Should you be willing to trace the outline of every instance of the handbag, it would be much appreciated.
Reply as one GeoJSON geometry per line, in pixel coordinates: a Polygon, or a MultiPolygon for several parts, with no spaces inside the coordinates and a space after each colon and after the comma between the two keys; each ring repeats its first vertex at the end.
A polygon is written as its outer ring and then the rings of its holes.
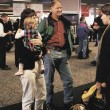
{"type": "Polygon", "coordinates": [[[93,106],[94,110],[105,110],[106,104],[106,99],[104,94],[102,94],[102,99],[98,99],[95,97],[93,101],[93,106]]]}

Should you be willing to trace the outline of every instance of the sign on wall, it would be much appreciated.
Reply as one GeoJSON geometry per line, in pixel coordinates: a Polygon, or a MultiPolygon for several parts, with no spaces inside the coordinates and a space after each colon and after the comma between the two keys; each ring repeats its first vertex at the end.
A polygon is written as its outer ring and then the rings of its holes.
{"type": "Polygon", "coordinates": [[[89,6],[87,5],[81,5],[81,14],[85,16],[89,16],[89,6]]]}
{"type": "Polygon", "coordinates": [[[42,14],[43,16],[43,5],[41,4],[35,4],[27,3],[29,4],[23,3],[13,3],[13,16],[20,16],[22,11],[26,8],[30,8],[35,10],[37,17],[38,15],[38,17],[40,21],[42,14]]]}
{"type": "Polygon", "coordinates": [[[13,3],[13,16],[20,16],[22,11],[25,9],[25,3],[13,3]]]}

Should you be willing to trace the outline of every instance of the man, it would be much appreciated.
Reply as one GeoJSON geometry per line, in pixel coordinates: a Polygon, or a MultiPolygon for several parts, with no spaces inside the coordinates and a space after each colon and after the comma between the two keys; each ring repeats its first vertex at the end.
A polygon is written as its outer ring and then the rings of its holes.
{"type": "Polygon", "coordinates": [[[45,72],[44,74],[46,82],[46,91],[47,89],[46,104],[47,110],[55,110],[54,104],[53,93],[54,95],[53,87],[54,89],[53,81],[54,79],[55,67],[59,73],[60,76],[62,81],[63,81],[64,89],[64,102],[65,110],[70,110],[70,109],[73,104],[73,81],[70,70],[68,66],[68,58],[70,58],[72,51],[72,46],[73,46],[72,42],[72,38],[73,38],[70,30],[70,22],[63,17],[62,14],[62,5],[60,1],[56,0],[57,1],[53,1],[50,6],[51,6],[51,12],[46,20],[46,18],[45,17],[38,26],[38,30],[41,34],[42,38],[43,41],[46,46],[47,50],[47,54],[44,55],[44,60],[45,72]]]}
{"type": "Polygon", "coordinates": [[[0,68],[3,70],[10,70],[11,68],[7,65],[6,64],[6,46],[7,36],[13,33],[11,32],[13,31],[9,30],[10,28],[10,26],[9,28],[7,24],[8,20],[8,15],[4,13],[2,15],[1,13],[0,26],[0,68]]]}
{"type": "MultiPolygon", "coordinates": [[[[94,20],[93,27],[93,29],[98,32],[97,33],[96,45],[98,45],[99,40],[100,40],[103,33],[106,27],[103,23],[101,18],[102,14],[101,13],[101,9],[98,9],[97,11],[98,17],[97,16],[94,20]]],[[[91,60],[91,65],[94,66],[96,66],[97,54],[96,54],[95,58],[92,62],[91,60]]]]}
{"type": "Polygon", "coordinates": [[[86,23],[85,22],[85,17],[81,17],[80,20],[80,22],[78,26],[77,27],[77,32],[76,30],[79,40],[79,47],[78,58],[81,59],[87,59],[88,58],[87,53],[88,39],[89,30],[86,23]]]}

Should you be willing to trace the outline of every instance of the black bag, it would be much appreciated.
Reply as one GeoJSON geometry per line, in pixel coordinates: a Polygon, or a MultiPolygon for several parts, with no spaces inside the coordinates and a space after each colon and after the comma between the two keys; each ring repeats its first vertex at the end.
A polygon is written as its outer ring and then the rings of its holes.
{"type": "Polygon", "coordinates": [[[105,109],[106,107],[106,99],[104,94],[102,92],[102,99],[98,99],[94,96],[97,96],[95,94],[91,97],[87,106],[88,110],[107,110],[105,109]]]}
{"type": "Polygon", "coordinates": [[[94,100],[93,104],[94,110],[105,110],[106,104],[106,99],[104,94],[103,93],[103,98],[101,99],[94,98],[94,100]]]}

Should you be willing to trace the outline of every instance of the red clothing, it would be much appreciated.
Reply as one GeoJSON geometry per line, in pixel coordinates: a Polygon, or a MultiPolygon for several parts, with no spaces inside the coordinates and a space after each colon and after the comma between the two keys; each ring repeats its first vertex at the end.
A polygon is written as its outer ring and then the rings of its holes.
{"type": "Polygon", "coordinates": [[[64,31],[64,25],[62,21],[61,20],[55,21],[54,19],[54,31],[52,36],[50,40],[48,40],[47,45],[53,47],[63,47],[65,44],[65,40],[64,33],[65,29],[64,31]]]}

